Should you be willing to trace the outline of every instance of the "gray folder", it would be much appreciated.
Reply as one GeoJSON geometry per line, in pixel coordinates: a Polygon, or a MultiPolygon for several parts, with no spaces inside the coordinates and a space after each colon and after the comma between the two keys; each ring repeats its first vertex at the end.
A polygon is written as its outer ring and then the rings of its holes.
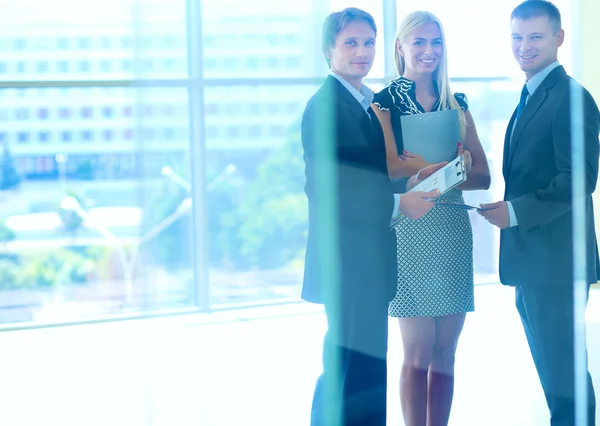
{"type": "Polygon", "coordinates": [[[429,163],[438,163],[444,161],[450,161],[457,157],[457,145],[461,140],[458,110],[454,109],[426,113],[401,116],[401,126],[404,149],[412,153],[420,155],[429,163]]]}

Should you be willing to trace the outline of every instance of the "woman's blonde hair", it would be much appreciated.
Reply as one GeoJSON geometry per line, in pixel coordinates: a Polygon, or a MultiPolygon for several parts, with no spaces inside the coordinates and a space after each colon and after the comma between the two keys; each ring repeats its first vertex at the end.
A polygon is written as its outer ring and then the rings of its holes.
{"type": "Polygon", "coordinates": [[[460,129],[463,144],[465,141],[467,124],[464,112],[451,92],[450,87],[447,69],[447,50],[445,33],[442,25],[439,19],[433,13],[426,11],[416,11],[407,15],[401,22],[398,28],[396,36],[395,55],[395,65],[399,76],[403,76],[405,71],[405,63],[404,58],[399,54],[398,44],[403,42],[407,35],[417,28],[430,23],[435,23],[439,28],[442,40],[443,52],[436,70],[433,76],[435,82],[436,82],[439,95],[439,105],[438,110],[449,109],[457,109],[459,113],[460,129]]]}

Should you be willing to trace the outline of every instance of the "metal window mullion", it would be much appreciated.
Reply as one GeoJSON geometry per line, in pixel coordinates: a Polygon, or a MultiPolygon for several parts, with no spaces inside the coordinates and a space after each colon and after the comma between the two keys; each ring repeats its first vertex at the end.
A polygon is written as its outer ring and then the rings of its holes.
{"type": "Polygon", "coordinates": [[[176,79],[163,79],[143,80],[134,78],[125,80],[50,80],[34,81],[22,80],[0,81],[0,89],[12,89],[57,88],[87,88],[110,87],[122,88],[135,87],[186,87],[190,84],[187,78],[176,79]]]}
{"type": "Polygon", "coordinates": [[[571,81],[571,154],[572,186],[573,258],[573,304],[574,349],[575,357],[574,370],[575,380],[576,426],[582,426],[587,425],[587,357],[586,348],[585,313],[588,289],[587,272],[587,241],[586,234],[595,230],[586,229],[586,203],[585,184],[586,174],[584,132],[583,90],[575,81],[571,81]]]}
{"type": "Polygon", "coordinates": [[[207,209],[206,168],[204,117],[203,109],[204,101],[204,86],[202,65],[203,53],[201,6],[200,0],[186,0],[188,64],[189,76],[188,96],[189,108],[190,142],[190,156],[193,224],[192,228],[193,244],[193,272],[194,279],[193,294],[194,304],[202,311],[210,311],[210,299],[208,249],[208,227],[206,215],[207,209]]]}
{"type": "MultiPolygon", "coordinates": [[[[122,88],[149,87],[153,88],[162,87],[176,87],[192,89],[201,82],[203,88],[209,87],[254,86],[275,86],[280,85],[285,86],[318,85],[322,84],[325,73],[320,77],[292,78],[239,78],[235,79],[221,78],[196,79],[199,81],[185,78],[179,79],[139,80],[104,80],[66,81],[0,81],[0,89],[23,89],[46,88],[86,88],[109,87],[122,88]]],[[[450,82],[471,83],[482,83],[512,81],[512,77],[451,77],[450,82]]],[[[381,78],[365,78],[364,83],[369,84],[389,84],[389,75],[381,78]]]]}
{"type": "Polygon", "coordinates": [[[384,60],[384,79],[387,81],[396,78],[396,70],[394,57],[395,53],[397,19],[396,0],[382,0],[383,4],[383,38],[384,60]]]}
{"type": "MultiPolygon", "coordinates": [[[[587,386],[588,372],[586,341],[585,312],[588,294],[587,269],[587,233],[596,231],[592,229],[586,229],[586,207],[587,201],[585,185],[586,178],[584,120],[584,105],[583,90],[575,81],[571,81],[570,103],[571,107],[571,165],[573,244],[573,309],[574,367],[575,426],[583,426],[588,424],[588,390],[587,386]]],[[[582,73],[581,62],[582,29],[581,24],[581,1],[573,2],[572,18],[573,30],[572,43],[574,63],[573,71],[576,78],[581,78],[582,73]]]]}

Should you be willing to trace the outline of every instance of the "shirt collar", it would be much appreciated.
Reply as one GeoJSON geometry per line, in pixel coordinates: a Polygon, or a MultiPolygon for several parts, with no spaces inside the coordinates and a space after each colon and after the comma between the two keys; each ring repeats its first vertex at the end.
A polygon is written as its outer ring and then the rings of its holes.
{"type": "Polygon", "coordinates": [[[372,90],[364,84],[361,84],[360,91],[356,90],[351,84],[333,70],[330,70],[329,75],[330,75],[338,80],[352,95],[363,107],[366,111],[368,107],[369,107],[373,100],[374,96],[374,91],[372,90]]]}
{"type": "Polygon", "coordinates": [[[547,76],[556,68],[561,65],[557,60],[533,76],[526,82],[527,90],[530,96],[534,95],[533,94],[542,83],[547,76]]]}

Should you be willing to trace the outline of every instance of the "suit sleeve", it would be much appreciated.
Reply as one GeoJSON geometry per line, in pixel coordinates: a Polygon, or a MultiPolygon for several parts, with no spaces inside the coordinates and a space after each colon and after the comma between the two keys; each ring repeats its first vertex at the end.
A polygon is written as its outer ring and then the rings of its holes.
{"type": "MultiPolygon", "coordinates": [[[[572,209],[572,183],[571,146],[572,142],[571,133],[572,116],[570,98],[568,94],[558,107],[552,125],[553,142],[555,163],[558,173],[546,188],[527,194],[512,201],[519,227],[522,231],[526,232],[549,224],[572,209]]],[[[581,123],[583,132],[585,156],[585,193],[588,197],[594,192],[598,176],[600,116],[598,109],[591,95],[584,89],[579,89],[583,91],[583,119],[581,123]]]]}
{"type": "Polygon", "coordinates": [[[357,156],[347,155],[348,147],[339,146],[345,141],[339,140],[347,136],[336,119],[332,100],[330,109],[318,103],[309,103],[303,117],[301,129],[301,136],[304,152],[306,182],[305,189],[309,202],[314,207],[334,208],[338,217],[366,222],[389,222],[394,209],[394,199],[389,179],[386,173],[360,161],[357,156]]]}

